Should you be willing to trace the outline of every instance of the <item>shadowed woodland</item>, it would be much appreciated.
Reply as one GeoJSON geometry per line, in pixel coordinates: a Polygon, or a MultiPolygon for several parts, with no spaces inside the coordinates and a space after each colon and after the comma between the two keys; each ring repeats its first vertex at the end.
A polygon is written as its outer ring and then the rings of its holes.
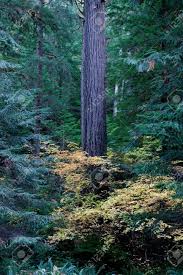
{"type": "Polygon", "coordinates": [[[5,275],[177,275],[183,274],[183,89],[183,0],[7,0],[0,0],[0,173],[0,274],[5,275]]]}

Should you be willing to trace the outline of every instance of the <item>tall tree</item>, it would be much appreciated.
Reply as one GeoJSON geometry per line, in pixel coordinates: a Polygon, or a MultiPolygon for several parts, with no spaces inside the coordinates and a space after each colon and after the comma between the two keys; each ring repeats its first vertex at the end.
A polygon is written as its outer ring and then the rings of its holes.
{"type": "Polygon", "coordinates": [[[81,124],[82,132],[82,145],[84,150],[91,156],[98,156],[106,154],[106,117],[105,94],[105,77],[106,57],[105,46],[106,48],[105,32],[105,1],[99,0],[85,0],[84,5],[84,17],[83,40],[83,56],[82,73],[81,96],[81,114],[82,120],[81,124]]]}
{"type": "Polygon", "coordinates": [[[37,85],[38,91],[36,96],[35,105],[36,109],[35,126],[35,156],[39,156],[40,154],[40,139],[41,121],[41,115],[40,111],[41,107],[41,94],[43,86],[43,67],[42,60],[41,60],[43,56],[43,32],[44,28],[43,23],[41,16],[41,11],[44,5],[44,0],[39,0],[40,9],[39,13],[39,17],[37,23],[37,55],[39,60],[38,61],[38,66],[37,85]]]}

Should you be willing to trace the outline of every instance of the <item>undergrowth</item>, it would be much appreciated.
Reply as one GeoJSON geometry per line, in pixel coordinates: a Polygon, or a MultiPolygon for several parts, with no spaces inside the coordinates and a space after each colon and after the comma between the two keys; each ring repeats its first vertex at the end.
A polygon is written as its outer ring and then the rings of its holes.
{"type": "MultiPolygon", "coordinates": [[[[170,256],[171,250],[183,244],[182,215],[182,205],[183,201],[180,195],[180,188],[181,184],[169,170],[163,173],[157,168],[158,173],[151,168],[149,173],[138,173],[136,168],[139,161],[130,164],[123,159],[129,159],[129,153],[123,154],[118,154],[118,158],[110,152],[108,157],[103,158],[97,157],[89,157],[74,144],[67,145],[67,150],[62,151],[53,144],[48,144],[45,154],[52,157],[52,172],[57,182],[56,195],[47,185],[43,194],[54,202],[55,208],[50,212],[53,222],[49,227],[44,229],[41,233],[50,250],[45,251],[43,262],[36,268],[35,261],[29,261],[30,267],[25,265],[19,269],[29,270],[34,274],[50,274],[54,275],[61,274],[80,274],[84,275],[107,274],[135,275],[176,274],[183,274],[177,268],[173,270],[170,256]],[[46,257],[51,257],[52,261],[45,263],[46,257]],[[67,264],[71,260],[74,264],[67,264]]],[[[10,263],[9,275],[19,274],[15,267],[10,263]]],[[[177,168],[178,162],[171,165],[177,168]]],[[[138,159],[139,150],[134,158],[138,159]]],[[[34,253],[33,259],[37,255],[33,247],[34,253]]],[[[142,162],[146,161],[145,157],[142,162]]]]}

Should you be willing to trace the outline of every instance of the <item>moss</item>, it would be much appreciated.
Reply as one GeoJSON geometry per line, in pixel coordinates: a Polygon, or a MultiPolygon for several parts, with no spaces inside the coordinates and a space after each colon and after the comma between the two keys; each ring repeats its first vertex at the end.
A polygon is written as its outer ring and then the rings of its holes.
{"type": "Polygon", "coordinates": [[[148,176],[144,174],[129,179],[121,180],[112,176],[112,172],[117,166],[111,162],[111,159],[95,158],[88,157],[81,151],[66,151],[56,154],[57,159],[54,171],[65,178],[64,191],[61,198],[59,207],[54,211],[54,215],[58,221],[64,219],[64,224],[55,228],[55,233],[49,238],[50,242],[60,245],[67,241],[71,241],[74,245],[79,242],[79,248],[70,251],[72,256],[78,253],[83,253],[87,251],[89,259],[95,255],[96,251],[90,247],[95,247],[98,251],[102,252],[102,261],[109,261],[112,263],[129,260],[129,263],[138,264],[142,269],[145,264],[158,266],[165,258],[167,252],[175,243],[179,243],[183,238],[183,233],[181,227],[182,223],[181,218],[175,222],[178,216],[181,217],[183,200],[176,197],[176,188],[169,188],[174,180],[171,176],[160,175],[158,176],[148,176]],[[100,171],[108,171],[108,175],[100,180],[97,191],[92,186],[92,179],[91,174],[95,168],[100,171]],[[101,197],[102,190],[99,188],[104,185],[107,186],[106,197],[101,197]],[[112,240],[109,246],[105,249],[106,240],[112,240]],[[159,245],[158,252],[156,246],[159,245]]]}

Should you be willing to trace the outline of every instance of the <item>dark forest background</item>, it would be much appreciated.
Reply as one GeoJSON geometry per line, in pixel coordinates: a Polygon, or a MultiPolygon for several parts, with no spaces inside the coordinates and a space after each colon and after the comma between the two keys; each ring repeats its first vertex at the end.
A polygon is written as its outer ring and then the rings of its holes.
{"type": "MultiPolygon", "coordinates": [[[[97,26],[92,29],[94,38],[101,39],[100,32],[105,32],[107,61],[105,82],[106,88],[106,101],[102,116],[107,122],[107,142],[101,139],[104,157],[100,152],[96,154],[87,148],[90,138],[84,137],[89,156],[82,151],[81,122],[82,112],[81,107],[82,95],[81,91],[82,55],[82,33],[85,20],[82,1],[57,0],[0,0],[0,239],[0,274],[48,274],[103,274],[182,274],[183,250],[182,212],[183,150],[183,0],[177,0],[112,0],[105,3],[106,23],[100,21],[102,13],[92,15],[97,26]]],[[[92,103],[98,112],[94,119],[101,119],[99,107],[100,98],[95,98],[92,103]]],[[[101,133],[95,138],[91,142],[99,140],[101,133]]],[[[83,107],[88,103],[84,101],[83,107]]]]}

